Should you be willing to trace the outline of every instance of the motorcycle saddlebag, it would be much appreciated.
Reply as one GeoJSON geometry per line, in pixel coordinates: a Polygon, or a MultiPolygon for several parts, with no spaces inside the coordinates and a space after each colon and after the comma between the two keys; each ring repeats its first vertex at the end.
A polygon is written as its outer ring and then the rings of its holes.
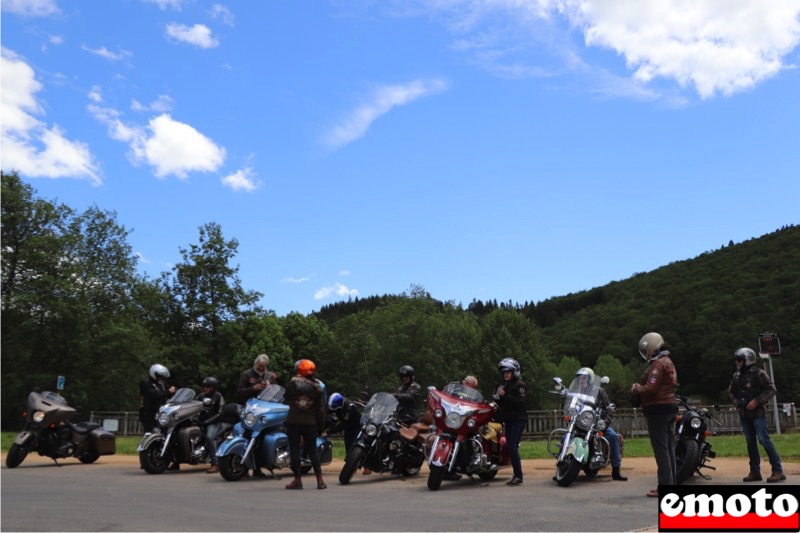
{"type": "Polygon", "coordinates": [[[99,455],[112,455],[116,453],[116,443],[114,434],[101,428],[93,430],[90,434],[90,447],[94,449],[99,455]]]}

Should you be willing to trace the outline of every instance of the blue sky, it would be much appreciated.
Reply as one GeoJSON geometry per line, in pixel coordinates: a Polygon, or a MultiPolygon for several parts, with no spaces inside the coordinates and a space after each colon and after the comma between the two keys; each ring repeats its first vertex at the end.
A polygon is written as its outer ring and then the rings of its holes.
{"type": "Polygon", "coordinates": [[[2,170],[15,170],[43,196],[82,210],[91,205],[116,212],[119,223],[127,227],[141,270],[154,277],[180,260],[179,248],[198,242],[200,225],[219,222],[226,237],[239,240],[238,262],[244,287],[264,293],[262,304],[282,315],[292,311],[307,313],[349,297],[401,293],[421,284],[437,299],[468,305],[473,299],[532,302],[589,289],[800,222],[800,0],[630,1],[525,0],[329,1],[282,2],[175,0],[2,0],[2,170]]]}

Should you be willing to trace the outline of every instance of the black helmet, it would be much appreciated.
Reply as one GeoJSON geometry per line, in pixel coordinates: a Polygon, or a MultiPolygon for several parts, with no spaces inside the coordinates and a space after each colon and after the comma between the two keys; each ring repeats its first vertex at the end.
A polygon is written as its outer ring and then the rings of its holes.
{"type": "Polygon", "coordinates": [[[398,372],[401,379],[407,376],[413,378],[415,374],[414,368],[409,365],[405,365],[401,367],[400,368],[398,372]]]}
{"type": "Polygon", "coordinates": [[[499,362],[498,367],[501,377],[504,372],[509,371],[513,372],[513,378],[519,378],[521,371],[519,363],[515,359],[511,358],[504,358],[499,362]]]}
{"type": "Polygon", "coordinates": [[[203,387],[211,387],[215,389],[216,390],[219,384],[218,379],[212,376],[209,376],[204,379],[202,383],[203,387]]]}

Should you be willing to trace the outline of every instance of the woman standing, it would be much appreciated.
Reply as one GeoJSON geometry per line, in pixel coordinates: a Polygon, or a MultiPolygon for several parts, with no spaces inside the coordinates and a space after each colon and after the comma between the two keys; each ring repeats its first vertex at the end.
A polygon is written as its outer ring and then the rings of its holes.
{"type": "Polygon", "coordinates": [[[323,480],[320,461],[317,453],[316,440],[318,435],[324,435],[325,404],[322,389],[314,378],[316,368],[314,363],[306,358],[295,362],[295,375],[286,386],[284,397],[289,406],[286,423],[290,454],[290,463],[294,476],[294,480],[286,485],[285,489],[303,489],[300,465],[300,441],[302,437],[305,450],[316,476],[318,489],[326,489],[327,487],[323,480]]]}
{"type": "Polygon", "coordinates": [[[521,370],[518,361],[512,358],[504,358],[499,362],[498,367],[502,382],[495,390],[493,397],[499,406],[498,419],[505,423],[505,429],[508,452],[513,470],[513,477],[507,484],[513,486],[523,484],[523,475],[519,450],[521,440],[527,421],[526,396],[526,387],[520,376],[521,370]]]}

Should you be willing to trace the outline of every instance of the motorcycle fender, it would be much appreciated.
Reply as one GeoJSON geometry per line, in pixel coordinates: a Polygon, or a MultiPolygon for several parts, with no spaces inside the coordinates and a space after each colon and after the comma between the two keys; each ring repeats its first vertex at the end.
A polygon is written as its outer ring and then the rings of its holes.
{"type": "Polygon", "coordinates": [[[241,436],[227,439],[221,443],[217,450],[216,457],[222,457],[235,454],[239,456],[243,454],[248,444],[249,440],[241,436]]]}
{"type": "Polygon", "coordinates": [[[19,445],[17,446],[22,446],[26,444],[35,438],[36,433],[29,431],[21,431],[15,439],[14,444],[19,445]]]}
{"type": "Polygon", "coordinates": [[[580,461],[581,463],[585,463],[588,459],[589,445],[583,438],[579,437],[575,437],[569,442],[567,450],[567,454],[570,454],[574,456],[576,460],[580,461]]]}
{"type": "Polygon", "coordinates": [[[438,438],[435,442],[429,458],[429,465],[434,466],[446,466],[453,447],[453,442],[447,439],[438,438]]]}
{"type": "Polygon", "coordinates": [[[151,433],[145,435],[142,439],[137,447],[137,452],[141,452],[147,449],[153,442],[164,439],[164,435],[160,433],[151,433]]]}

